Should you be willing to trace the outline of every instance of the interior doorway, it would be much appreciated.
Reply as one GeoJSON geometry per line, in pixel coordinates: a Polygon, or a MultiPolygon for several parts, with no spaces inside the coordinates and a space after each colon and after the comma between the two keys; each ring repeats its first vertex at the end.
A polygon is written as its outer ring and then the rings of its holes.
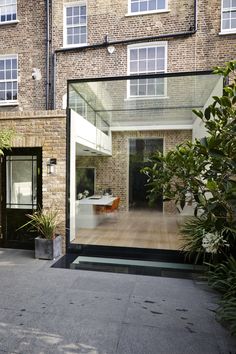
{"type": "Polygon", "coordinates": [[[31,214],[36,210],[42,207],[42,148],[14,148],[9,151],[6,151],[3,160],[2,167],[2,192],[3,196],[2,205],[2,227],[3,245],[7,247],[28,248],[33,248],[36,235],[25,228],[23,229],[18,229],[29,220],[25,214],[31,214]]]}
{"type": "Polygon", "coordinates": [[[149,203],[147,196],[148,194],[147,177],[145,174],[141,173],[141,169],[151,165],[149,160],[153,153],[157,151],[163,152],[163,139],[158,138],[154,139],[153,138],[141,139],[137,139],[130,139],[129,142],[129,209],[135,210],[136,209],[144,209],[151,208],[162,212],[163,206],[163,202],[161,197],[157,199],[155,204],[151,206],[149,203]]]}

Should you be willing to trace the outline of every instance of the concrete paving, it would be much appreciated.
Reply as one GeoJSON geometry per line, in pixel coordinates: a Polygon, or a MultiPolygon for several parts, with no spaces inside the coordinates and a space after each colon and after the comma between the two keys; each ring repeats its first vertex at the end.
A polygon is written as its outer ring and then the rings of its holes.
{"type": "Polygon", "coordinates": [[[5,353],[37,354],[60,353],[73,354],[77,353],[90,354],[225,354],[236,354],[236,341],[215,319],[215,310],[217,306],[218,296],[203,284],[191,280],[96,272],[90,271],[50,268],[52,262],[34,259],[31,251],[0,249],[0,354],[5,353]]]}

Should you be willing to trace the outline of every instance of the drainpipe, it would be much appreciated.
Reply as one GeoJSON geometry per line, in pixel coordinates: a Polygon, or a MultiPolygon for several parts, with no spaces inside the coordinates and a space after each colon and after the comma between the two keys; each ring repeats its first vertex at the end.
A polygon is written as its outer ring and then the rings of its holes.
{"type": "Polygon", "coordinates": [[[49,110],[49,98],[50,80],[50,39],[50,17],[49,19],[50,14],[49,1],[51,0],[46,0],[46,110],[49,110]]]}
{"type": "Polygon", "coordinates": [[[138,37],[129,39],[125,39],[116,41],[109,41],[108,39],[108,35],[106,35],[103,42],[85,46],[83,46],[75,48],[60,48],[55,51],[56,52],[76,51],[80,51],[88,49],[95,49],[99,48],[106,47],[109,45],[130,44],[138,43],[142,42],[151,41],[162,39],[173,38],[184,37],[194,35],[197,31],[197,0],[194,0],[194,22],[193,27],[194,28],[190,27],[189,31],[179,32],[167,34],[158,35],[154,36],[138,37]]]}
{"type": "Polygon", "coordinates": [[[192,28],[192,25],[188,31],[165,34],[153,36],[139,37],[134,38],[130,39],[126,39],[115,41],[108,41],[108,35],[106,35],[103,42],[85,46],[72,48],[59,48],[54,51],[53,74],[54,80],[53,78],[54,94],[53,105],[53,109],[55,109],[55,96],[56,88],[55,90],[56,62],[56,57],[57,53],[62,52],[67,52],[71,51],[76,52],[88,49],[94,49],[103,48],[111,45],[130,44],[139,43],[158,40],[172,38],[178,38],[191,36],[197,33],[198,27],[197,21],[198,17],[198,12],[197,14],[198,6],[198,0],[194,0],[194,23],[192,28]]]}
{"type": "Polygon", "coordinates": [[[53,96],[52,109],[55,110],[56,108],[56,79],[57,69],[56,71],[57,67],[56,65],[57,63],[57,55],[56,50],[53,55],[53,96]]]}

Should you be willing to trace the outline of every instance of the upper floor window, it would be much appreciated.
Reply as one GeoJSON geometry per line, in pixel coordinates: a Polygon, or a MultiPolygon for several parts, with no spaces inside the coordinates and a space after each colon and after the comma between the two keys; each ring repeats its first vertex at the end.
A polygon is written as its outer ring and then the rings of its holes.
{"type": "Polygon", "coordinates": [[[2,23],[6,23],[11,21],[15,21],[16,20],[17,8],[17,0],[0,0],[0,24],[2,23]]]}
{"type": "MultiPolygon", "coordinates": [[[[128,74],[131,75],[143,74],[162,73],[166,72],[167,68],[167,42],[161,42],[157,43],[151,43],[143,45],[132,45],[128,47],[128,64],[129,70],[128,74]]],[[[146,96],[165,96],[165,78],[148,78],[146,79],[140,79],[130,80],[129,91],[129,97],[146,96]]]]}
{"type": "Polygon", "coordinates": [[[236,0],[222,0],[222,15],[221,28],[222,32],[236,32],[236,0]]]}
{"type": "Polygon", "coordinates": [[[17,97],[18,83],[17,84],[18,72],[17,74],[18,68],[17,57],[16,55],[12,55],[10,56],[0,56],[0,106],[2,102],[3,103],[9,103],[17,101],[17,97]]]}
{"type": "Polygon", "coordinates": [[[67,46],[76,46],[85,45],[87,41],[87,12],[86,5],[83,3],[79,3],[75,4],[71,4],[65,5],[65,14],[64,37],[64,45],[67,46]]]}
{"type": "Polygon", "coordinates": [[[133,14],[137,13],[148,12],[152,12],[163,11],[167,10],[167,0],[129,0],[129,13],[133,14]]]}

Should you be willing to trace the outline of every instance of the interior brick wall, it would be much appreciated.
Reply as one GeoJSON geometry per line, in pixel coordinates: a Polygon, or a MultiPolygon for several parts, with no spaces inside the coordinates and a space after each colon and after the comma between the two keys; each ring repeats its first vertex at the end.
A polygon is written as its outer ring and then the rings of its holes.
{"type": "MultiPolygon", "coordinates": [[[[96,190],[111,188],[114,195],[121,197],[120,210],[123,211],[127,211],[129,207],[129,139],[134,138],[162,138],[164,143],[164,151],[166,152],[174,148],[176,145],[192,139],[192,130],[181,130],[183,131],[175,130],[166,130],[164,131],[160,131],[114,132],[112,134],[112,156],[106,157],[91,157],[83,156],[77,157],[76,163],[77,167],[94,167],[96,170],[96,179],[95,186],[96,190]]],[[[177,211],[173,203],[164,203],[164,213],[172,213],[177,211]]]]}

